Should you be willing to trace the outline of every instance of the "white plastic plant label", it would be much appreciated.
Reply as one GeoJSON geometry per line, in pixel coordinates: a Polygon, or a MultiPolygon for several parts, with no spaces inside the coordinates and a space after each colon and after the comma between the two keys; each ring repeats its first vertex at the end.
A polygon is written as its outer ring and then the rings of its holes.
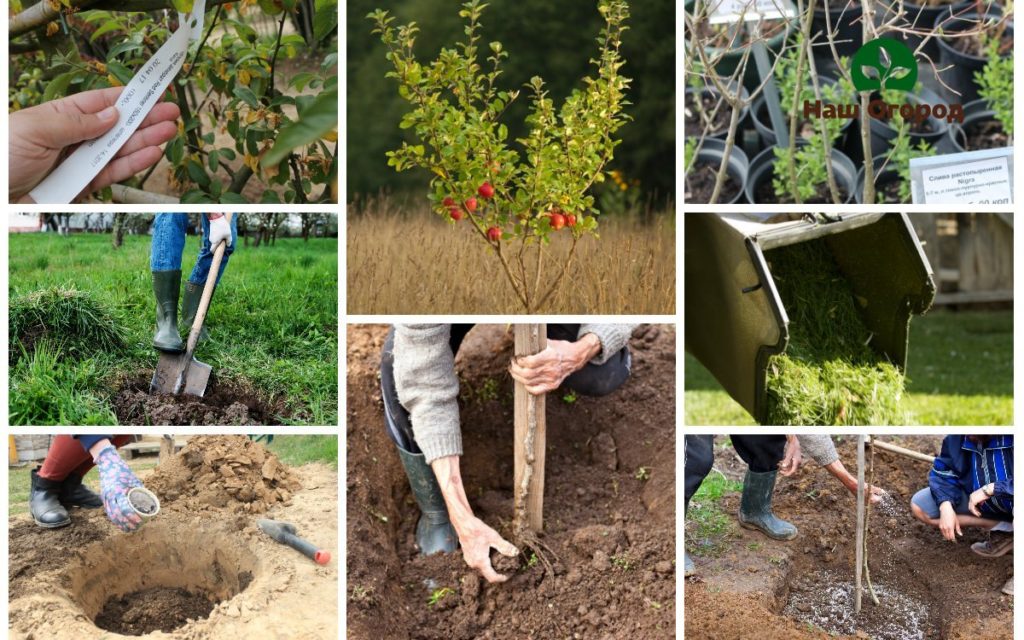
{"type": "Polygon", "coordinates": [[[1013,204],[1013,151],[1011,147],[912,159],[910,165],[912,200],[913,204],[950,204],[1005,205],[1013,204]]]}
{"type": "Polygon", "coordinates": [[[189,15],[179,13],[180,26],[135,75],[127,85],[115,104],[119,113],[118,122],[104,135],[82,144],[39,184],[29,194],[37,204],[67,204],[79,195],[105,166],[112,160],[157,103],[184,63],[191,42],[199,39],[202,34],[205,10],[205,0],[196,0],[189,15]]]}
{"type": "Polygon", "coordinates": [[[711,24],[730,23],[788,18],[795,16],[795,10],[790,0],[707,0],[709,21],[711,24]]]}

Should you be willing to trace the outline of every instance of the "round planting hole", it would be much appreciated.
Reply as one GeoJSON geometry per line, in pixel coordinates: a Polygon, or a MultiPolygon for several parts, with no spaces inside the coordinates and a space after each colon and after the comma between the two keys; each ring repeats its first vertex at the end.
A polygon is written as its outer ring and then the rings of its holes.
{"type": "Polygon", "coordinates": [[[211,524],[196,522],[192,526],[160,522],[158,518],[133,534],[118,535],[85,548],[78,559],[68,567],[67,575],[71,597],[99,628],[124,635],[139,636],[156,631],[170,632],[195,620],[207,618],[218,604],[232,598],[246,589],[257,572],[258,563],[251,550],[237,538],[237,532],[213,531],[211,524]]]}

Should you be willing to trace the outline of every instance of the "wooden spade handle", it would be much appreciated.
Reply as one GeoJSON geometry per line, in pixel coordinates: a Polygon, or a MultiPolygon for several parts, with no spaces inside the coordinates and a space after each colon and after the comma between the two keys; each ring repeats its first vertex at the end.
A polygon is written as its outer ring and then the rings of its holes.
{"type": "MultiPolygon", "coordinates": [[[[215,249],[211,266],[196,315],[191,328],[186,350],[186,361],[190,361],[197,344],[199,335],[204,322],[217,280],[219,270],[228,241],[220,241],[215,249]]],[[[228,213],[225,215],[230,226],[234,214],[228,213]]]]}

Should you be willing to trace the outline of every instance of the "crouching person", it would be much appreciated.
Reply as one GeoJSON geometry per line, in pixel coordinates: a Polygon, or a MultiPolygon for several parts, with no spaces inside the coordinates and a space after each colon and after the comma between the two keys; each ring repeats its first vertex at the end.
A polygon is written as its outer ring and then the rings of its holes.
{"type": "MultiPolygon", "coordinates": [[[[970,548],[978,555],[988,558],[1000,557],[1013,549],[1013,436],[951,435],[944,438],[940,455],[935,460],[929,475],[929,486],[918,491],[912,498],[911,509],[916,519],[938,529],[946,540],[955,542],[964,527],[979,527],[985,529],[989,536],[986,541],[974,543],[970,548]]],[[[1001,590],[1006,594],[1013,595],[1013,580],[1012,575],[1001,590]]]]}

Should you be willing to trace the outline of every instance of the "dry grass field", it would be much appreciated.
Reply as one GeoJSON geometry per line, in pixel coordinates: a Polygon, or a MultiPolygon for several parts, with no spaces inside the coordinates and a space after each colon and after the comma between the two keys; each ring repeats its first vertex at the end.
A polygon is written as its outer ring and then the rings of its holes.
{"type": "MultiPolygon", "coordinates": [[[[347,225],[347,310],[349,314],[507,314],[524,312],[496,257],[479,238],[464,228],[455,228],[427,210],[401,210],[388,199],[375,200],[360,211],[349,210],[347,225]]],[[[617,217],[603,219],[599,228],[600,239],[587,237],[580,240],[574,261],[558,291],[540,312],[554,314],[675,314],[675,217],[671,211],[652,216],[653,222],[646,224],[633,218],[617,217]]],[[[568,232],[550,243],[544,276],[554,278],[570,247],[568,232]]]]}

